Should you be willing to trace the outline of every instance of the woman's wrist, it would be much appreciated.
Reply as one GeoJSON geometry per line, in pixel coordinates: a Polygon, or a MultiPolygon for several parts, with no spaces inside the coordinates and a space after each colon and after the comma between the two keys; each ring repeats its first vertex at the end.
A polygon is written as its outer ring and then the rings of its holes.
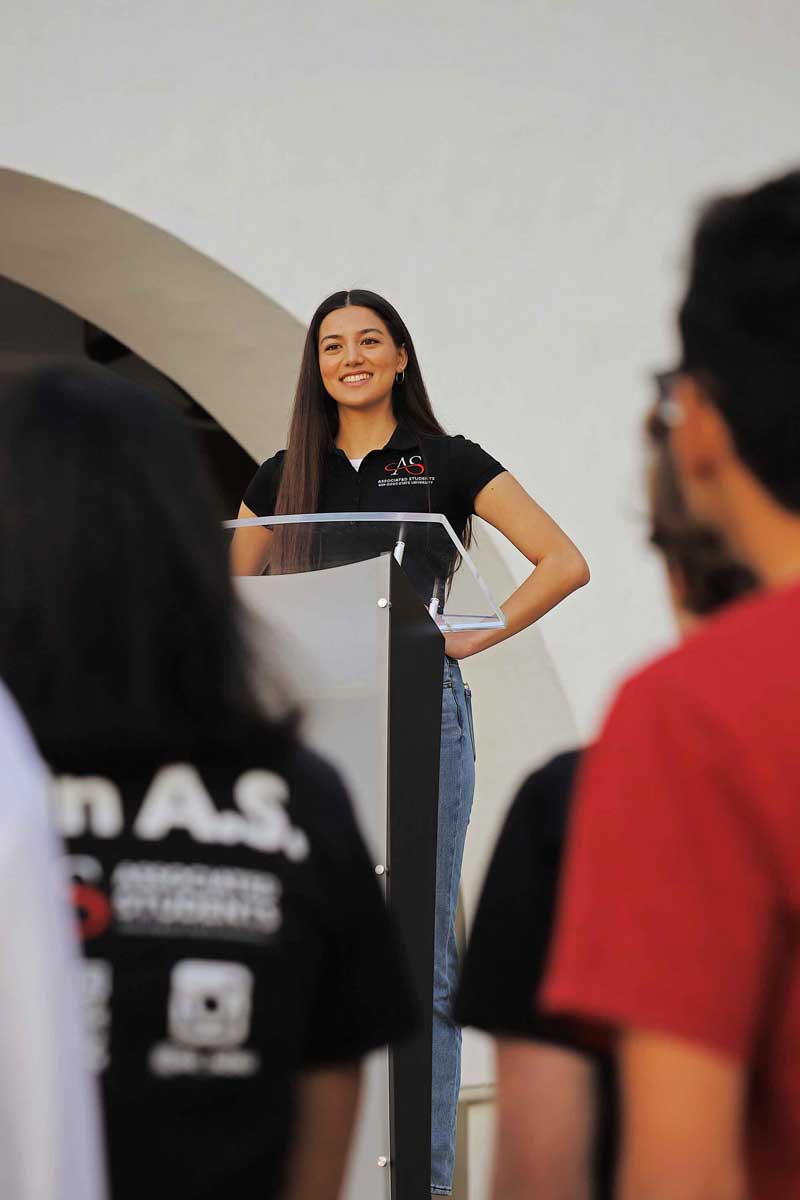
{"type": "Polygon", "coordinates": [[[486,648],[493,643],[488,636],[495,631],[475,630],[467,630],[445,635],[445,651],[449,656],[460,660],[470,657],[486,648]]]}

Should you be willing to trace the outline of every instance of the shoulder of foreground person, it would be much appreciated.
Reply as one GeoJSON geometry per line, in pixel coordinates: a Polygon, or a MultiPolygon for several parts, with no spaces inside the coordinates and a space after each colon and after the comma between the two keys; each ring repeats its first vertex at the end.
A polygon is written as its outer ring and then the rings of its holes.
{"type": "Polygon", "coordinates": [[[716,655],[727,649],[736,649],[748,655],[753,638],[761,645],[783,636],[784,624],[800,620],[800,583],[789,587],[778,589],[764,589],[750,593],[730,603],[713,615],[706,618],[673,649],[658,656],[629,677],[633,679],[659,671],[669,674],[670,667],[716,655]]]}
{"type": "Polygon", "coordinates": [[[582,752],[577,748],[557,754],[527,776],[520,786],[509,808],[494,850],[486,882],[492,873],[496,875],[512,866],[520,869],[530,858],[531,852],[540,850],[559,855],[562,848],[568,821],[573,788],[582,752]]]}
{"type": "Polygon", "coordinates": [[[357,844],[359,854],[365,853],[349,793],[338,771],[324,758],[308,747],[302,740],[290,734],[270,738],[267,745],[257,730],[247,736],[235,758],[231,760],[231,768],[241,773],[251,770],[266,770],[282,778],[288,787],[287,803],[296,821],[328,855],[335,857],[341,854],[351,857],[357,844]]]}
{"type": "Polygon", "coordinates": [[[0,680],[0,754],[5,758],[11,758],[22,763],[34,772],[44,772],[43,764],[35,748],[31,734],[15,702],[0,680]]]}
{"type": "Polygon", "coordinates": [[[521,786],[513,806],[526,811],[530,820],[534,820],[548,841],[557,842],[563,839],[569,812],[572,790],[582,751],[576,748],[558,754],[528,776],[521,786]]]}
{"type": "Polygon", "coordinates": [[[470,936],[455,1013],[460,1023],[480,1028],[495,1035],[570,1044],[560,1024],[538,1012],[534,997],[542,978],[549,949],[565,833],[579,750],[558,755],[525,779],[511,806],[491,858],[470,936]]]}
{"type": "Polygon", "coordinates": [[[0,682],[0,798],[0,822],[3,828],[10,831],[17,824],[27,827],[37,825],[49,829],[49,814],[47,802],[49,779],[46,767],[37,751],[30,733],[16,705],[0,682]]]}
{"type": "Polygon", "coordinates": [[[312,749],[301,740],[295,740],[286,745],[279,767],[291,789],[291,803],[302,807],[304,812],[324,824],[330,823],[336,825],[344,813],[352,813],[352,807],[348,791],[337,769],[325,758],[312,749]]]}
{"type": "Polygon", "coordinates": [[[105,777],[131,789],[131,795],[147,792],[162,770],[183,766],[200,773],[209,792],[223,807],[238,797],[247,805],[247,776],[261,773],[273,778],[265,793],[257,791],[256,805],[266,796],[287,805],[294,822],[310,836],[313,843],[329,858],[367,858],[348,792],[335,768],[311,750],[288,729],[257,721],[210,735],[204,740],[184,732],[172,738],[164,734],[157,744],[117,743],[98,752],[75,745],[48,747],[48,760],[56,777],[105,777]]]}
{"type": "Polygon", "coordinates": [[[800,647],[789,633],[800,626],[800,585],[778,590],[765,590],[732,603],[714,617],[708,619],[674,649],[660,655],[630,675],[620,687],[606,719],[605,727],[618,720],[621,708],[632,712],[638,703],[646,713],[650,708],[673,711],[679,706],[687,719],[692,715],[705,723],[727,727],[734,740],[751,726],[744,719],[764,699],[768,706],[780,703],[781,689],[794,688],[800,661],[800,647]]]}

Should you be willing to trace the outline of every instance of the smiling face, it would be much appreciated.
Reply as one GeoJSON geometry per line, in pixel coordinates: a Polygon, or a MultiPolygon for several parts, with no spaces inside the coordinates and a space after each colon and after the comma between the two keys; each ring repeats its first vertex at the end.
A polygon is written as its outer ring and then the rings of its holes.
{"type": "Polygon", "coordinates": [[[319,366],[325,389],[338,404],[348,408],[376,408],[390,403],[396,374],[405,369],[408,360],[405,348],[396,346],[383,320],[371,309],[359,306],[348,306],[328,314],[321,323],[318,341],[319,366]]]}

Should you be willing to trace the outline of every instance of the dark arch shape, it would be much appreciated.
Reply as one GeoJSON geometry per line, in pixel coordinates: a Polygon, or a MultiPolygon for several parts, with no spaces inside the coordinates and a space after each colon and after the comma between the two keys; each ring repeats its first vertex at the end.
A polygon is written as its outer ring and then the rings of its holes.
{"type": "Polygon", "coordinates": [[[44,295],[99,326],[182,387],[259,462],[283,443],[304,333],[303,326],[280,305],[213,260],[153,224],[97,198],[27,174],[0,168],[0,274],[44,295]]]}

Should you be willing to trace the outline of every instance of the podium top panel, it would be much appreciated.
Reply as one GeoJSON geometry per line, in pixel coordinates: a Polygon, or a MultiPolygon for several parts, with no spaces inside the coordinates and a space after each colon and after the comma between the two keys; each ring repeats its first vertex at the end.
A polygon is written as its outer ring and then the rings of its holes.
{"type": "Polygon", "coordinates": [[[391,553],[403,568],[429,613],[443,632],[505,627],[505,617],[469,554],[443,514],[433,513],[344,512],[245,518],[224,522],[224,527],[243,547],[248,539],[248,530],[266,530],[269,535],[265,548],[263,535],[257,539],[264,553],[237,554],[237,561],[250,560],[259,562],[254,574],[292,574],[329,569],[391,553]]]}

